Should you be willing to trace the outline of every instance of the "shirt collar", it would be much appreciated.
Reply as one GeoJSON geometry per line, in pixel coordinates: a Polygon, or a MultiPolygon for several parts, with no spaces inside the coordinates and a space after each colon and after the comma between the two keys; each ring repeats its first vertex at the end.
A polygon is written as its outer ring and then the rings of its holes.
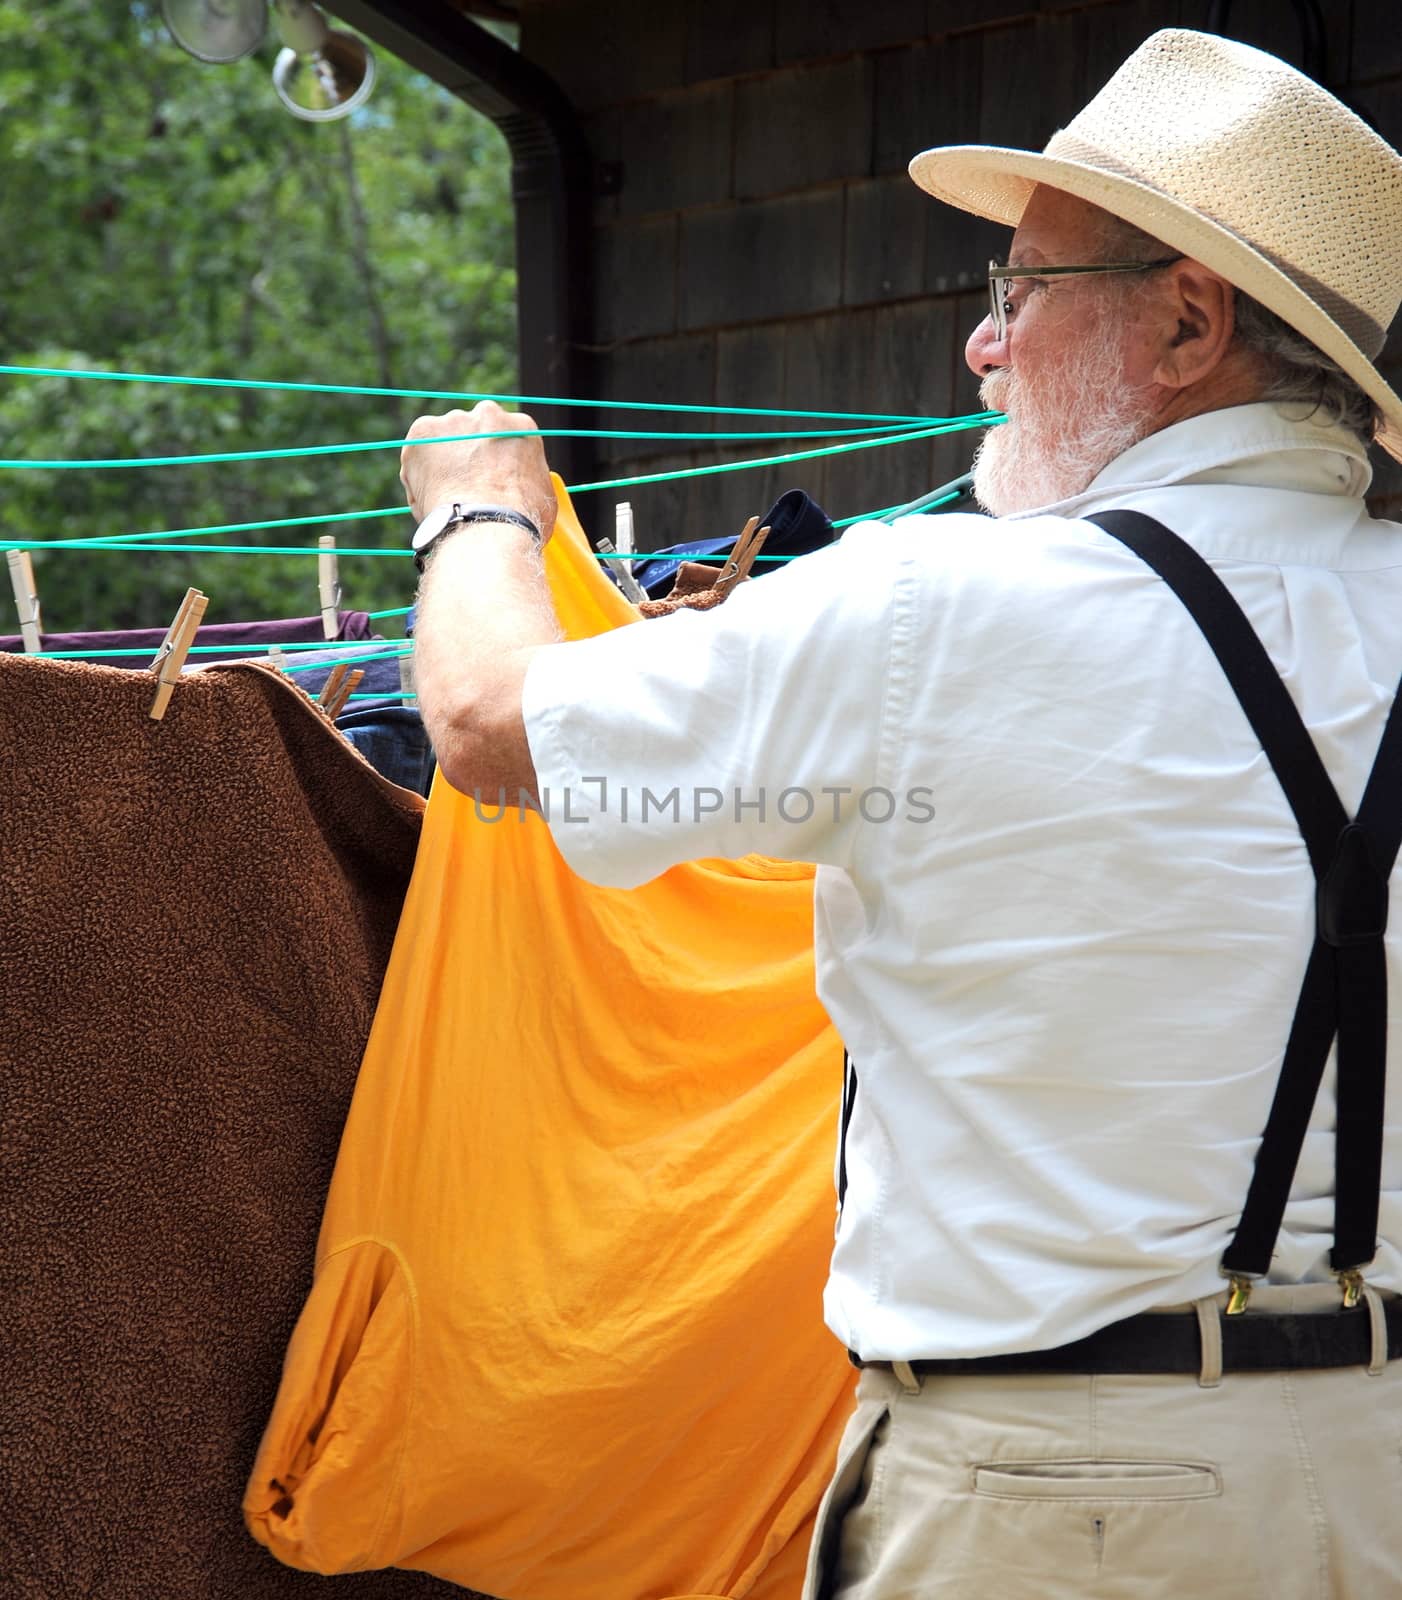
{"type": "Polygon", "coordinates": [[[1127,494],[1171,486],[1203,486],[1221,484],[1322,494],[1359,499],[1365,494],[1373,476],[1364,445],[1345,427],[1316,418],[1293,420],[1275,403],[1259,402],[1203,413],[1166,427],[1133,445],[1103,469],[1082,494],[1017,516],[1057,516],[1077,518],[1108,506],[1127,494]]]}

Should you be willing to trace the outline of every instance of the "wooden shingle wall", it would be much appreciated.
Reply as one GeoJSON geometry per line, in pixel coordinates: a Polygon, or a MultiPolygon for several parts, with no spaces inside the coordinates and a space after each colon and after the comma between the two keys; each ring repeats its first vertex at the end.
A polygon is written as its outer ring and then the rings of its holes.
{"type": "MultiPolygon", "coordinates": [[[[976,387],[961,358],[965,337],[983,313],[986,262],[1005,249],[1008,233],[924,197],[904,173],[909,156],[937,142],[987,142],[1039,149],[1147,34],[1162,26],[1204,26],[1207,0],[931,0],[524,0],[521,49],[556,78],[580,111],[594,152],[597,393],[616,399],[946,415],[976,409],[976,387]]],[[[804,487],[837,518],[902,502],[967,469],[973,434],[738,474],[580,497],[589,528],[610,527],[615,498],[631,498],[644,546],[732,530],[786,487],[804,487]]],[[[1367,110],[1393,144],[1402,144],[1402,4],[1397,0],[1322,0],[1329,30],[1329,81],[1367,110]]],[[[663,441],[602,443],[600,476],[616,476],[804,447],[800,441],[690,449],[663,441]]],[[[1298,62],[1300,39],[1289,0],[1237,0],[1229,12],[1229,32],[1298,62]]],[[[1391,515],[1402,516],[1402,468],[1380,465],[1376,494],[1391,515]]],[[[617,426],[710,429],[711,419],[619,418],[617,426]]],[[[1390,375],[1402,387],[1402,334],[1391,340],[1390,375]]],[[[726,418],[720,430],[774,425],[726,418]]]]}

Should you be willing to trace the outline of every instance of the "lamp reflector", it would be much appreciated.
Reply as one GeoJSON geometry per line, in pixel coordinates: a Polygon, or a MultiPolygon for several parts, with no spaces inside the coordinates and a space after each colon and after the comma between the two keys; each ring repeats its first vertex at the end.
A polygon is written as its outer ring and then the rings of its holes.
{"type": "Polygon", "coordinates": [[[168,29],[177,44],[189,54],[206,63],[225,64],[239,60],[256,49],[265,36],[268,22],[267,0],[161,0],[161,11],[168,29]]]}
{"type": "Polygon", "coordinates": [[[329,30],[319,49],[306,54],[289,47],[280,51],[273,69],[273,84],[282,102],[293,115],[306,121],[329,121],[349,115],[369,98],[375,79],[375,59],[369,48],[360,38],[339,30],[329,30]]]}

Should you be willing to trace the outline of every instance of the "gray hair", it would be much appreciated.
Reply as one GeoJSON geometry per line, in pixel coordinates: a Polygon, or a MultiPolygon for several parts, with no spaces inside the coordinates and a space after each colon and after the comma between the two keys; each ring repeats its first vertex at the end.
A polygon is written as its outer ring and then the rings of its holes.
{"type": "Polygon", "coordinates": [[[1261,358],[1271,375],[1261,398],[1283,404],[1303,403],[1310,409],[1304,415],[1321,414],[1327,422],[1339,422],[1367,445],[1381,421],[1380,410],[1370,396],[1330,358],[1276,314],[1238,289],[1235,306],[1236,338],[1244,348],[1261,358]]]}
{"type": "MultiPolygon", "coordinates": [[[[1302,405],[1307,408],[1302,419],[1319,414],[1326,422],[1342,424],[1366,445],[1381,422],[1381,411],[1371,397],[1330,357],[1259,301],[1237,288],[1235,295],[1235,339],[1242,348],[1258,357],[1268,377],[1260,399],[1284,405],[1302,405]]],[[[1146,232],[1107,213],[1102,237],[1111,259],[1151,260],[1169,247],[1146,232]]]]}

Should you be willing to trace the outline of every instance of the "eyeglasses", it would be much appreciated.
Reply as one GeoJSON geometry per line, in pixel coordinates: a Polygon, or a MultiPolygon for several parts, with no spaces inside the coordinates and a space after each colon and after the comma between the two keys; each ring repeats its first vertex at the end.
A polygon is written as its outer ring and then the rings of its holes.
{"type": "Polygon", "coordinates": [[[1016,313],[1017,307],[1010,295],[1010,285],[1016,279],[1037,279],[1081,275],[1147,271],[1173,264],[1184,257],[1180,254],[1154,261],[1106,263],[1094,265],[1067,265],[1015,268],[1006,267],[995,261],[989,262],[988,279],[992,321],[996,337],[1000,341],[1006,337],[1009,322],[1016,313]]]}

